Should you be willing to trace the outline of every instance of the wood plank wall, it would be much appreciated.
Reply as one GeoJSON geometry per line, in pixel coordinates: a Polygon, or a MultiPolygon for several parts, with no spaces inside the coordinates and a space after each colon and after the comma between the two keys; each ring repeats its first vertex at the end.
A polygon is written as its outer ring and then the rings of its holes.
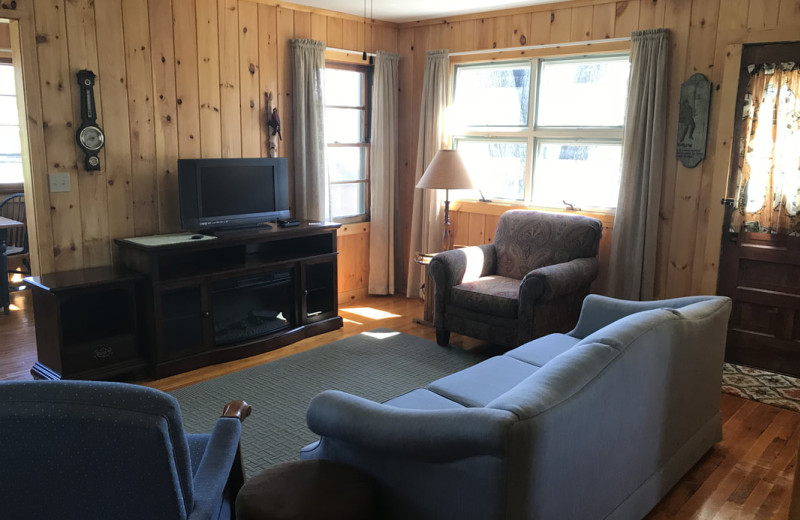
{"type": "Polygon", "coordinates": [[[8,23],[0,23],[0,58],[10,60],[11,58],[10,28],[8,23]]]}
{"type": "MultiPolygon", "coordinates": [[[[35,100],[26,100],[31,107],[41,100],[43,139],[31,132],[31,151],[45,154],[47,162],[34,168],[25,184],[38,197],[36,208],[49,208],[49,213],[39,210],[37,272],[50,272],[112,263],[114,238],[178,231],[177,158],[266,156],[265,91],[271,91],[281,116],[283,140],[278,142],[280,156],[292,158],[291,67],[288,41],[293,38],[316,38],[336,48],[379,50],[397,51],[397,26],[377,21],[373,33],[360,17],[268,0],[17,0],[18,9],[0,14],[35,21],[35,35],[22,35],[22,54],[37,63],[36,74],[26,69],[25,80],[35,82],[35,100]],[[106,144],[100,156],[102,171],[89,173],[83,169],[83,157],[75,143],[74,132],[80,122],[75,72],[86,67],[98,74],[95,92],[99,123],[106,133],[106,144]],[[69,193],[48,193],[47,173],[69,172],[72,189],[69,193]]],[[[368,260],[368,225],[362,238],[341,240],[342,248],[356,247],[354,251],[343,251],[343,258],[352,260],[343,263],[339,280],[348,280],[347,291],[362,289],[352,284],[366,278],[361,271],[368,260]]]]}
{"type": "MultiPolygon", "coordinates": [[[[524,40],[527,45],[582,41],[628,36],[632,31],[663,27],[672,31],[670,64],[669,113],[659,236],[657,295],[663,297],[715,292],[722,219],[720,200],[725,194],[725,179],[730,150],[730,118],[723,118],[735,109],[729,98],[722,106],[720,95],[712,95],[707,157],[694,170],[683,167],[674,157],[677,131],[679,85],[696,72],[704,73],[714,85],[714,93],[720,89],[729,46],[741,43],[800,40],[800,3],[796,0],[576,0],[566,2],[402,24],[398,36],[401,59],[401,107],[408,107],[400,123],[398,208],[402,208],[397,233],[404,258],[408,259],[419,115],[413,108],[419,105],[426,50],[448,49],[452,52],[520,46],[524,40]],[[724,119],[725,127],[719,128],[720,117],[724,119]]],[[[398,266],[397,285],[405,287],[408,264],[403,262],[398,266]]],[[[588,52],[595,49],[586,47],[577,51],[588,52]]]]}

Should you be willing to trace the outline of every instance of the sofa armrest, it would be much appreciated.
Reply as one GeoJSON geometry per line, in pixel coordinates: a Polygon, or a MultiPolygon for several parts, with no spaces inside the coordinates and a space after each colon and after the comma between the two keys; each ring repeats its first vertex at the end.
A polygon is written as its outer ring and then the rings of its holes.
{"type": "Polygon", "coordinates": [[[311,400],[307,413],[307,422],[310,429],[320,435],[372,450],[391,453],[399,457],[428,462],[441,462],[479,455],[502,456],[507,448],[508,430],[516,419],[510,412],[481,408],[469,408],[453,410],[415,410],[403,409],[377,403],[339,391],[329,390],[321,393],[311,400]]]}
{"type": "Polygon", "coordinates": [[[496,250],[494,244],[486,244],[478,246],[473,246],[439,253],[430,262],[429,271],[434,281],[434,288],[429,288],[428,296],[433,294],[434,300],[435,323],[443,324],[445,306],[449,298],[450,289],[455,286],[461,284],[465,279],[469,280],[492,274],[496,271],[496,250]]]}
{"type": "Polygon", "coordinates": [[[646,301],[637,301],[623,300],[600,295],[590,294],[584,300],[578,322],[573,330],[568,333],[572,337],[582,339],[610,324],[631,314],[661,308],[669,308],[676,309],[707,300],[709,296],[693,296],[662,300],[646,301]]]}
{"type": "Polygon", "coordinates": [[[237,454],[242,427],[239,418],[229,417],[222,417],[217,420],[197,471],[193,479],[194,503],[188,520],[196,520],[216,518],[222,503],[224,490],[226,485],[237,454]]]}
{"type": "Polygon", "coordinates": [[[554,300],[562,296],[576,292],[590,285],[596,278],[598,274],[598,262],[595,257],[589,258],[580,258],[567,262],[547,266],[536,269],[526,274],[521,283],[519,301],[520,313],[525,309],[532,308],[535,304],[554,300]]]}

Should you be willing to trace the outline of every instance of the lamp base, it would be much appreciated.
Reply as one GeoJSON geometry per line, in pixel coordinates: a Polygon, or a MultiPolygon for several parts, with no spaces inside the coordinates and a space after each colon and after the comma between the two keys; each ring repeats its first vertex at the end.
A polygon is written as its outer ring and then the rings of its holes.
{"type": "Polygon", "coordinates": [[[454,236],[451,225],[449,215],[449,207],[450,201],[445,199],[444,224],[444,228],[442,240],[442,250],[447,251],[452,250],[454,245],[454,236]]]}

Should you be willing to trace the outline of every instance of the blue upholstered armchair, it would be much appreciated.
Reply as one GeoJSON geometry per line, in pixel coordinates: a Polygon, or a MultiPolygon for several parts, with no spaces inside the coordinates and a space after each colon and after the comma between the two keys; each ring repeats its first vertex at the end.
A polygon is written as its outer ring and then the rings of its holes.
{"type": "Polygon", "coordinates": [[[231,519],[236,494],[244,481],[239,451],[241,421],[250,413],[250,407],[241,401],[229,403],[210,434],[184,434],[178,401],[170,395],[150,388],[120,383],[72,381],[0,382],[0,517],[10,519],[231,519]]]}
{"type": "Polygon", "coordinates": [[[494,243],[444,252],[436,255],[429,266],[434,283],[434,321],[437,343],[445,347],[448,343],[451,331],[486,340],[510,348],[547,334],[568,331],[577,323],[582,303],[598,273],[597,257],[602,228],[600,220],[580,215],[526,210],[512,210],[504,213],[498,221],[494,243]]]}

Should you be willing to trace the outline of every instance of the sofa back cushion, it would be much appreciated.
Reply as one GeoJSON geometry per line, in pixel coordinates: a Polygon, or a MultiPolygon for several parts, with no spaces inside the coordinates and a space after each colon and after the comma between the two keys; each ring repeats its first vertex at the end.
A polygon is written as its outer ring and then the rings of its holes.
{"type": "Polygon", "coordinates": [[[500,217],[495,235],[495,244],[497,256],[497,274],[506,277],[521,279],[529,272],[540,267],[566,262],[576,258],[597,256],[602,226],[599,220],[586,216],[526,210],[512,210],[506,212],[500,217]]]}

